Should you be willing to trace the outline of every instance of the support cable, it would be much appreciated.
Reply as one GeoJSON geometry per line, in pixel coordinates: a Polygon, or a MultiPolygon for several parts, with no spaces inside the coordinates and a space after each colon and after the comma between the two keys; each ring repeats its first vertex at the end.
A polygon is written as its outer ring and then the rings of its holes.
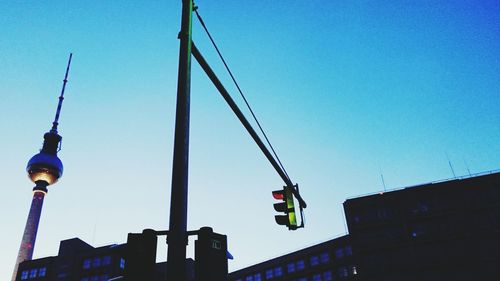
{"type": "Polygon", "coordinates": [[[198,62],[207,75],[214,85],[233,111],[237,117],[254,140],[271,164],[273,166],[285,183],[288,186],[292,187],[292,191],[298,201],[300,205],[302,216],[302,208],[306,208],[307,205],[300,195],[298,191],[298,185],[293,185],[290,179],[286,176],[284,172],[269,151],[258,135],[243,114],[229,94],[199,51],[196,46],[194,42],[192,42],[192,54],[198,62]]]}
{"type": "Polygon", "coordinates": [[[287,179],[291,182],[291,181],[286,171],[275,150],[271,144],[268,138],[261,125],[249,104],[247,100],[235,78],[228,66],[225,60],[215,42],[213,38],[207,28],[203,20],[195,8],[195,12],[197,17],[208,36],[223,63],[231,78],[239,92],[245,103],[250,112],[264,137],[274,156],[279,164],[285,175],[287,179]]]}

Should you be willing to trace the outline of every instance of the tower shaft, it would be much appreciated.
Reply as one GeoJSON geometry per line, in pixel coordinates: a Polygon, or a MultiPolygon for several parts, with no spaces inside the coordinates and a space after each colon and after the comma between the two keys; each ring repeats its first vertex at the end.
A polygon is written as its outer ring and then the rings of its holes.
{"type": "Polygon", "coordinates": [[[21,243],[16,261],[12,278],[12,281],[15,281],[17,274],[19,264],[24,261],[32,259],[36,238],[39,223],[44,199],[46,192],[35,187],[31,205],[25,228],[21,243]]]}

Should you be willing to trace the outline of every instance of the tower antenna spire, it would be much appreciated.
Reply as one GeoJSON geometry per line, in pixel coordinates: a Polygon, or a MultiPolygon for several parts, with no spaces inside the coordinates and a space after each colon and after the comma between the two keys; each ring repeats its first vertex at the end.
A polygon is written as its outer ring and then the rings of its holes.
{"type": "Polygon", "coordinates": [[[62,88],[61,93],[59,97],[59,100],[57,108],[55,118],[50,132],[57,133],[57,131],[58,121],[62,105],[62,103],[64,99],[64,94],[66,85],[68,80],[67,80],[71,62],[72,57],[72,53],[70,53],[70,54],[66,70],[62,88]]]}

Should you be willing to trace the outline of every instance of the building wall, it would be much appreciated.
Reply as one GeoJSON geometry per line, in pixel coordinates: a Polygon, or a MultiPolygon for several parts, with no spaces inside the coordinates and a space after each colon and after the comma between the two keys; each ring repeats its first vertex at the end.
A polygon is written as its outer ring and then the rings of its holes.
{"type": "Polygon", "coordinates": [[[343,280],[356,280],[357,274],[357,265],[354,258],[351,244],[348,236],[344,236],[270,260],[229,274],[229,281],[262,281],[266,280],[281,281],[320,281],[343,280]]]}
{"type": "Polygon", "coordinates": [[[413,187],[391,192],[347,200],[344,204],[349,231],[359,264],[360,279],[365,280],[488,280],[494,273],[497,277],[500,272],[497,265],[500,261],[500,173],[413,187]]]}
{"type": "MultiPolygon", "coordinates": [[[[77,238],[72,239],[61,241],[58,256],[49,257],[27,261],[20,263],[19,272],[15,281],[108,281],[109,279],[118,278],[114,280],[126,280],[126,275],[127,259],[130,249],[127,244],[111,245],[95,248],[77,238]]],[[[153,275],[154,281],[164,281],[166,277],[167,264],[165,262],[156,264],[153,275]]],[[[186,259],[188,281],[193,281],[195,264],[193,259],[186,259]]],[[[145,280],[141,279],[141,281],[153,281],[153,280],[145,280]]]]}
{"type": "Polygon", "coordinates": [[[39,280],[54,281],[106,281],[114,277],[122,276],[125,265],[123,245],[112,245],[103,247],[95,248],[87,244],[78,238],[61,241],[58,256],[26,261],[20,264],[19,272],[15,281],[35,281],[39,280]]]}

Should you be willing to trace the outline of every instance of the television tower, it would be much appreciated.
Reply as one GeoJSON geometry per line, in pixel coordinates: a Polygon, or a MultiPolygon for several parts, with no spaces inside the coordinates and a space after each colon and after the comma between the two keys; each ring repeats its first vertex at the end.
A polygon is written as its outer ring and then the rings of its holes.
{"type": "Polygon", "coordinates": [[[67,81],[72,55],[70,54],[63,82],[62,90],[60,95],[55,117],[51,130],[44,134],[44,141],[43,146],[40,152],[32,157],[28,162],[26,169],[29,177],[35,184],[32,201],[25,228],[13,273],[12,281],[16,279],[19,264],[24,261],[32,259],[36,238],[44,198],[48,191],[47,187],[57,182],[62,175],[63,171],[63,165],[61,161],[57,156],[62,138],[57,131],[59,117],[64,97],[64,93],[67,81]]]}

